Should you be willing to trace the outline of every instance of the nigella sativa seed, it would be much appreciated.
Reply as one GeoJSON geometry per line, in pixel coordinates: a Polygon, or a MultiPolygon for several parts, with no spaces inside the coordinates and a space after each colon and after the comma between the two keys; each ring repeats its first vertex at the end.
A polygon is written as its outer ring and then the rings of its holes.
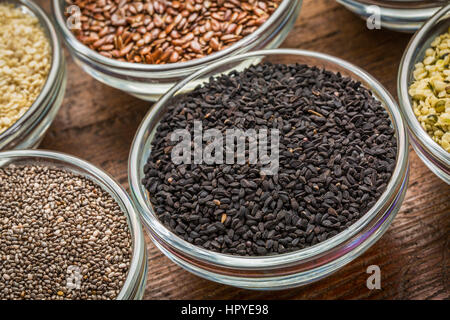
{"type": "MultiPolygon", "coordinates": [[[[381,103],[359,82],[330,71],[298,64],[292,65],[262,63],[250,67],[241,72],[234,71],[217,77],[178,98],[168,109],[157,128],[152,145],[152,151],[144,168],[145,178],[141,181],[149,192],[151,203],[160,221],[175,234],[192,244],[217,252],[238,255],[270,255],[299,250],[329,239],[346,229],[370,210],[385,190],[396,164],[397,140],[389,116],[381,103]],[[201,121],[203,128],[224,132],[228,129],[253,130],[279,130],[278,171],[274,175],[261,173],[263,162],[227,163],[174,163],[170,153],[178,142],[170,139],[171,132],[178,129],[187,130],[193,136],[195,121],[201,121]]],[[[205,138],[187,144],[193,148],[199,143],[205,148],[210,141],[205,138]]],[[[248,159],[250,147],[244,152],[248,159]]]]}

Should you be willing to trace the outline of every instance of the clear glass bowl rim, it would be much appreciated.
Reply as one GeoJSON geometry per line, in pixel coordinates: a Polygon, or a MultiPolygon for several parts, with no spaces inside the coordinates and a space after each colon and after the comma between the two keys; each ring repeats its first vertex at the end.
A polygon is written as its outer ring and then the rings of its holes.
{"type": "Polygon", "coordinates": [[[364,2],[357,0],[336,0],[342,4],[350,5],[362,11],[367,11],[366,8],[370,6],[377,5],[390,18],[395,18],[394,14],[405,10],[405,17],[409,17],[413,18],[418,21],[424,19],[428,19],[430,16],[430,12],[433,12],[433,8],[434,9],[441,7],[438,3],[427,3],[424,0],[425,3],[421,4],[421,7],[407,8],[400,8],[396,7],[391,3],[397,3],[405,5],[409,2],[419,2],[416,0],[409,0],[411,1],[403,0],[391,0],[383,6],[383,3],[376,3],[364,2]],[[408,15],[407,10],[415,10],[418,11],[408,15]]]}
{"type": "Polygon", "coordinates": [[[69,44],[79,53],[90,58],[100,64],[120,69],[128,69],[136,71],[161,72],[167,71],[167,72],[194,67],[212,62],[228,55],[236,50],[249,46],[263,36],[268,29],[272,27],[273,23],[283,15],[298,2],[303,0],[283,0],[279,6],[266,22],[262,25],[253,33],[245,37],[226,49],[211,54],[204,57],[180,63],[174,63],[161,65],[149,64],[143,64],[119,61],[105,57],[81,43],[73,34],[66,25],[66,21],[63,13],[63,9],[61,5],[65,1],[57,0],[52,0],[53,9],[55,20],[64,37],[69,44]]]}
{"type": "Polygon", "coordinates": [[[344,60],[325,54],[311,51],[294,49],[272,49],[251,52],[230,57],[208,66],[196,72],[170,89],[152,108],[146,115],[137,132],[131,148],[129,160],[128,172],[131,194],[145,225],[151,228],[161,240],[178,250],[197,259],[227,268],[246,269],[250,270],[272,268],[313,258],[337,246],[361,231],[367,223],[373,219],[381,209],[390,196],[395,187],[402,184],[403,180],[400,173],[408,166],[408,137],[396,102],[387,90],[372,76],[358,67],[344,60]],[[300,57],[308,57],[325,61],[344,68],[362,78],[369,84],[372,91],[377,94],[392,115],[393,125],[397,129],[398,153],[396,166],[391,179],[385,191],[371,210],[350,227],[332,238],[311,247],[289,253],[270,256],[254,257],[237,256],[213,252],[191,244],[175,235],[159,221],[148,204],[142,191],[139,173],[142,168],[138,167],[140,161],[139,157],[142,146],[146,145],[145,135],[152,119],[173,95],[191,81],[224,65],[256,57],[264,57],[274,55],[296,55],[300,57]]]}
{"type": "Polygon", "coordinates": [[[26,158],[38,158],[46,160],[55,160],[63,164],[69,164],[88,173],[112,189],[117,195],[125,207],[126,212],[124,212],[130,223],[130,229],[133,239],[133,249],[132,258],[128,274],[123,286],[116,299],[121,300],[133,297],[127,297],[136,285],[136,281],[139,281],[139,275],[141,268],[141,263],[145,263],[146,261],[141,262],[142,257],[140,256],[141,252],[146,253],[145,242],[141,224],[135,207],[126,191],[122,188],[118,182],[107,173],[88,162],[77,157],[58,152],[46,150],[12,150],[0,152],[0,161],[4,159],[12,159],[11,164],[18,160],[26,158]]]}
{"type": "Polygon", "coordinates": [[[48,35],[52,51],[52,57],[50,70],[44,85],[42,88],[40,93],[29,109],[10,127],[1,134],[0,135],[0,144],[1,144],[23,127],[27,126],[27,122],[32,120],[39,114],[52,107],[51,105],[42,105],[48,95],[54,88],[55,83],[59,77],[60,67],[64,62],[61,49],[62,51],[61,43],[54,26],[46,14],[39,5],[38,5],[32,1],[26,0],[0,0],[0,3],[11,3],[17,7],[24,6],[30,10],[39,20],[41,26],[48,35]]]}
{"type": "Polygon", "coordinates": [[[443,148],[434,141],[421,126],[413,111],[413,107],[411,103],[411,99],[408,92],[410,83],[408,78],[408,74],[412,73],[415,63],[413,60],[415,52],[424,39],[430,36],[431,29],[444,17],[448,15],[447,19],[450,21],[450,3],[441,9],[424,24],[411,39],[403,56],[400,64],[397,82],[399,100],[399,104],[406,121],[409,128],[419,140],[423,142],[426,149],[435,157],[444,161],[449,168],[450,166],[450,153],[446,152],[443,148]]]}

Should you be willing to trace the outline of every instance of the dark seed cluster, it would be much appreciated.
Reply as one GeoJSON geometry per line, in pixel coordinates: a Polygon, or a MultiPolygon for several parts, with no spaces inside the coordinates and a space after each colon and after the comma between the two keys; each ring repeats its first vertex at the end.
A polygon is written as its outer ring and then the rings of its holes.
{"type": "Polygon", "coordinates": [[[105,191],[88,179],[59,169],[42,166],[11,166],[6,168],[0,168],[0,299],[56,299],[115,299],[122,288],[129,269],[131,257],[131,238],[126,218],[115,200],[105,191]]]}
{"type": "Polygon", "coordinates": [[[267,255],[288,252],[311,246],[337,235],[362,217],[376,202],[385,189],[395,167],[397,150],[395,133],[388,115],[384,108],[361,83],[341,75],[314,67],[265,63],[252,66],[242,72],[234,72],[219,77],[183,96],[170,108],[161,121],[153,141],[151,154],[144,168],[145,176],[142,182],[150,194],[150,200],[161,222],[184,240],[212,251],[240,255],[267,255]],[[215,128],[223,132],[227,129],[280,129],[279,174],[265,176],[260,174],[261,164],[231,165],[184,164],[176,165],[171,160],[171,150],[176,143],[170,141],[170,133],[177,129],[189,129],[193,135],[193,120],[201,120],[204,130],[215,128]]]}

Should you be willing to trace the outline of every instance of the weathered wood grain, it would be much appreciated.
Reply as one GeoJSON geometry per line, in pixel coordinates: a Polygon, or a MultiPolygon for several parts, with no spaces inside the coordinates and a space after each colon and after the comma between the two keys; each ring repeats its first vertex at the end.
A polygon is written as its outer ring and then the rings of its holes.
{"type": "MultiPolygon", "coordinates": [[[[450,299],[449,274],[450,187],[431,173],[412,150],[410,159],[411,171],[409,188],[401,211],[386,234],[362,256],[330,277],[305,287],[277,292],[253,292],[217,284],[197,277],[183,270],[168,260],[148,240],[149,262],[149,274],[145,299],[367,299],[450,299]],[[371,291],[366,288],[366,268],[373,264],[379,265],[382,273],[382,289],[371,291]]],[[[42,148],[66,152],[83,158],[106,170],[127,187],[127,161],[129,149],[135,132],[150,105],[100,83],[87,76],[67,55],[69,74],[67,91],[63,106],[43,143],[42,148]]],[[[365,23],[332,0],[305,0],[301,14],[293,30],[282,47],[309,49],[331,54],[349,61],[363,68],[372,74],[396,97],[396,79],[399,62],[410,36],[383,30],[367,30],[365,23]]],[[[48,10],[50,1],[38,0],[48,10]]]]}

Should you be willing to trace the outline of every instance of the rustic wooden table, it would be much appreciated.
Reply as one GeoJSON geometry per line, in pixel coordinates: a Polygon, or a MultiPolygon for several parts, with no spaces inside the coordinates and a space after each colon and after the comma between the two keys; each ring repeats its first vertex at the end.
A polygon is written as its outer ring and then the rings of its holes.
{"type": "MultiPolygon", "coordinates": [[[[450,261],[450,187],[431,173],[412,150],[410,157],[411,172],[408,192],[400,212],[385,235],[363,255],[330,277],[305,287],[277,292],[261,292],[249,291],[218,284],[199,278],[180,268],[161,254],[148,239],[149,273],[145,299],[377,299],[450,299],[449,267],[450,261]],[[378,265],[381,269],[381,290],[368,290],[366,286],[366,268],[371,265],[378,265]]],[[[68,78],[67,90],[62,108],[40,148],[65,152],[85,159],[102,168],[114,176],[127,189],[127,161],[131,142],[139,124],[151,105],[97,82],[82,71],[67,54],[68,78]]],[[[396,97],[396,79],[399,61],[411,35],[382,30],[374,31],[367,29],[365,23],[332,0],[305,0],[301,13],[294,28],[282,46],[286,48],[299,48],[319,51],[345,59],[365,69],[380,81],[396,97]]],[[[37,0],[48,11],[50,0],[37,0]]]]}

